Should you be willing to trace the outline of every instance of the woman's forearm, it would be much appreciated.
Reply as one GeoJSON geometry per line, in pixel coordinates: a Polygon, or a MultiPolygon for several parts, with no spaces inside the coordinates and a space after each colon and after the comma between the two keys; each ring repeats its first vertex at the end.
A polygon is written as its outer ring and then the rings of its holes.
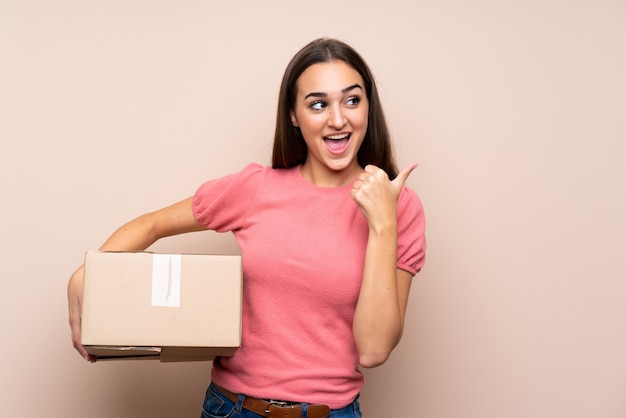
{"type": "Polygon", "coordinates": [[[396,264],[397,244],[397,232],[395,224],[383,229],[370,231],[366,252],[362,283],[353,323],[353,332],[359,357],[359,363],[365,367],[374,367],[384,363],[393,349],[399,341],[402,334],[403,326],[404,306],[401,307],[396,264]]]}
{"type": "Polygon", "coordinates": [[[118,228],[101,246],[99,250],[106,251],[143,251],[159,239],[168,236],[189,232],[198,231],[204,229],[195,219],[193,215],[191,203],[191,198],[182,201],[162,209],[142,215],[118,228]]]}
{"type": "Polygon", "coordinates": [[[100,248],[101,251],[140,251],[144,250],[154,243],[158,238],[155,234],[151,219],[152,214],[145,214],[121,226],[104,242],[100,248]]]}

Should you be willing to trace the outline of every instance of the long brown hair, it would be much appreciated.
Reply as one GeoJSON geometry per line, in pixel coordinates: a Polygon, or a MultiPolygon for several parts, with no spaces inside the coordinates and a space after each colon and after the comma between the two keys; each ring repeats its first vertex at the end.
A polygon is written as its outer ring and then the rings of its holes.
{"type": "Polygon", "coordinates": [[[357,155],[357,159],[360,166],[364,167],[368,164],[373,164],[384,170],[391,179],[395,178],[398,172],[389,134],[374,78],[368,66],[362,57],[351,47],[345,43],[335,39],[321,38],[311,42],[303,48],[292,58],[285,71],[279,92],[278,107],[272,161],[272,168],[288,168],[305,163],[307,156],[307,147],[300,130],[292,125],[290,114],[295,104],[297,80],[304,71],[313,64],[335,61],[343,61],[359,73],[364,81],[366,94],[369,102],[368,127],[365,137],[357,155]]]}

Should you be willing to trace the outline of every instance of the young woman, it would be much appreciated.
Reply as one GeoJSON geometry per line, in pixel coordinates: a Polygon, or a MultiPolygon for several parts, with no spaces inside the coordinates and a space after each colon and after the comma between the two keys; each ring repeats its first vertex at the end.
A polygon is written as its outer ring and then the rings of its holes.
{"type": "MultiPolygon", "coordinates": [[[[320,38],[307,45],[293,57],[287,68],[280,88],[272,167],[250,164],[238,173],[204,183],[191,198],[139,217],[117,229],[100,250],[143,250],[162,237],[206,229],[233,232],[243,253],[244,295],[242,344],[233,357],[215,359],[201,417],[361,417],[357,398],[364,381],[358,366],[369,368],[384,363],[401,338],[411,279],[423,267],[425,250],[423,208],[417,195],[403,185],[416,164],[409,165],[399,173],[394,163],[390,140],[372,73],[358,53],[344,42],[320,38]]],[[[89,361],[95,361],[80,344],[80,312],[83,278],[82,266],[72,276],[68,285],[69,314],[74,347],[89,361]]]]}

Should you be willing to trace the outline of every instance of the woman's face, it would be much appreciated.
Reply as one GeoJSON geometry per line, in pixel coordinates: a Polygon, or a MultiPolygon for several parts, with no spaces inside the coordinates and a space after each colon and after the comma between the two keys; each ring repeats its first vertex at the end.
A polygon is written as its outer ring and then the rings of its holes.
{"type": "Polygon", "coordinates": [[[307,160],[302,171],[311,174],[310,182],[319,183],[340,174],[348,176],[361,171],[357,161],[357,153],[366,134],[368,123],[368,103],[363,80],[359,73],[343,61],[333,61],[326,63],[317,63],[307,68],[299,77],[296,84],[297,92],[294,108],[291,113],[291,120],[295,127],[299,127],[308,148],[307,160]]]}

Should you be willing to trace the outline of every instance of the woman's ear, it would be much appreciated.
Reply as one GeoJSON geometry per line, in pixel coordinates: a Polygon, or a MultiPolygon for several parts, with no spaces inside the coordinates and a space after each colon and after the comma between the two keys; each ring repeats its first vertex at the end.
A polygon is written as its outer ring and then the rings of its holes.
{"type": "Polygon", "coordinates": [[[293,111],[290,111],[290,116],[291,122],[294,127],[298,127],[298,123],[294,113],[293,111]]]}

